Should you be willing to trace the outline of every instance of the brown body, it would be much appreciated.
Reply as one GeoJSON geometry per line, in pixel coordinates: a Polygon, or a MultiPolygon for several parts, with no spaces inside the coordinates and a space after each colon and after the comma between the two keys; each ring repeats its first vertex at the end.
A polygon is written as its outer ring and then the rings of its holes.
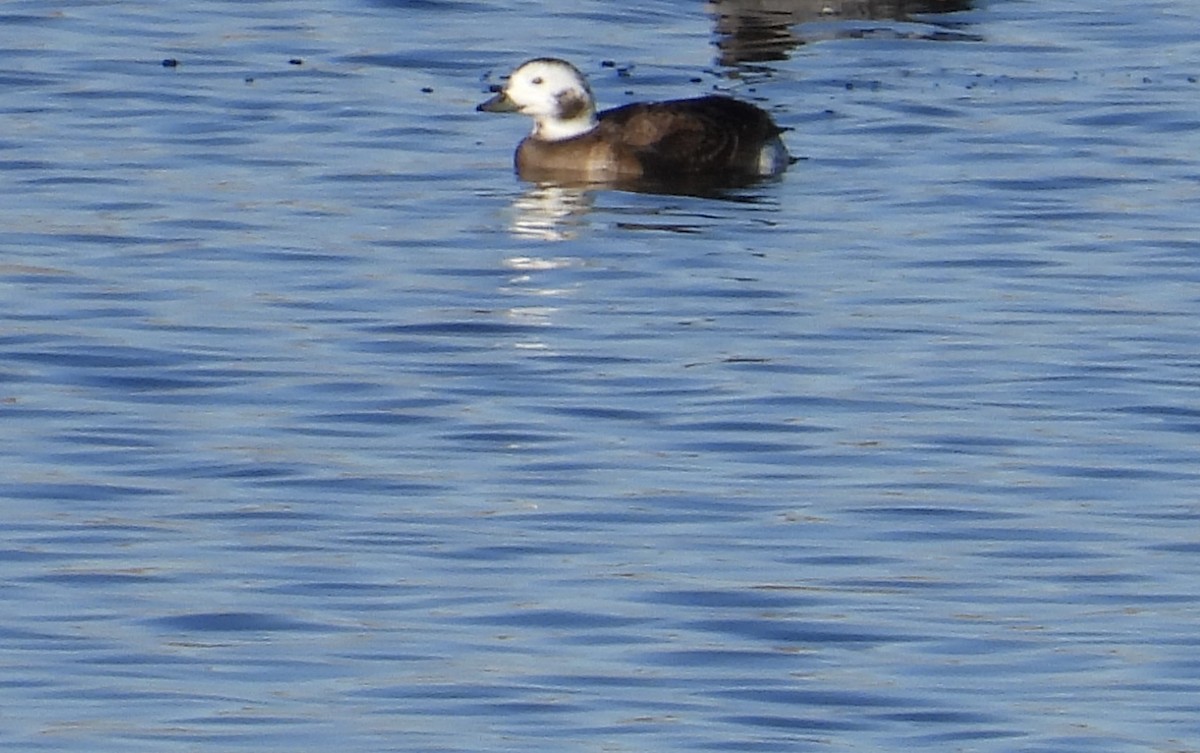
{"type": "Polygon", "coordinates": [[[661,181],[709,176],[733,179],[761,175],[760,162],[763,149],[778,141],[780,130],[765,111],[747,103],[721,96],[707,96],[702,98],[626,105],[599,113],[598,127],[587,133],[566,140],[550,141],[531,135],[521,142],[515,154],[515,167],[522,177],[560,175],[592,180],[649,178],[661,181]]]}

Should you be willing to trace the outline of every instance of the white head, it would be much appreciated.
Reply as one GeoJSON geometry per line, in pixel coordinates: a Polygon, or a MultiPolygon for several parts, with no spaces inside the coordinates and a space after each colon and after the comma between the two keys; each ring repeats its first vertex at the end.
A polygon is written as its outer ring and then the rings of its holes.
{"type": "Polygon", "coordinates": [[[592,93],[582,73],[571,64],[563,60],[551,58],[537,58],[525,62],[514,71],[501,91],[493,98],[478,106],[479,110],[494,112],[518,112],[534,117],[533,137],[549,141],[557,141],[581,135],[595,128],[598,122],[592,93]]]}

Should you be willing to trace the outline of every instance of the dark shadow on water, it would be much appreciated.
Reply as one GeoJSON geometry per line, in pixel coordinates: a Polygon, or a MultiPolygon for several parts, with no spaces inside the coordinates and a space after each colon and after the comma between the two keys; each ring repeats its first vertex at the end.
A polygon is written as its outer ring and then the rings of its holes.
{"type": "Polygon", "coordinates": [[[524,170],[520,175],[521,180],[532,185],[596,191],[603,190],[615,190],[634,193],[685,196],[726,201],[745,201],[745,192],[753,188],[778,183],[783,175],[769,176],[734,176],[720,177],[709,175],[688,175],[675,178],[654,178],[619,179],[600,181],[582,181],[550,174],[533,173],[524,170]]]}
{"type": "Polygon", "coordinates": [[[914,38],[930,41],[981,41],[980,37],[963,30],[964,24],[929,17],[973,9],[974,0],[711,0],[708,11],[714,19],[720,65],[733,65],[786,59],[791,49],[822,39],[872,37],[914,38]]]}

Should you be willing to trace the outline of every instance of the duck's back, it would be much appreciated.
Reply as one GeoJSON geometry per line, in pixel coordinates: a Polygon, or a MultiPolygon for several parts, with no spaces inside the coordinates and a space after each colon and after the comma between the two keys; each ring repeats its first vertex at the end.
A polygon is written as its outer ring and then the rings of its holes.
{"type": "Polygon", "coordinates": [[[699,98],[652,103],[635,103],[600,112],[598,128],[577,137],[561,141],[543,141],[531,136],[523,141],[516,154],[517,169],[522,175],[540,177],[553,174],[575,172],[592,179],[608,177],[663,180],[692,176],[736,177],[770,174],[786,165],[787,153],[778,137],[781,130],[766,112],[748,103],[716,95],[699,98]]]}
{"type": "Polygon", "coordinates": [[[614,143],[634,156],[647,176],[684,173],[703,174],[729,172],[752,174],[761,172],[760,156],[765,146],[779,144],[780,129],[766,112],[753,105],[727,97],[713,96],[656,103],[630,104],[600,113],[599,131],[603,140],[614,143]]]}

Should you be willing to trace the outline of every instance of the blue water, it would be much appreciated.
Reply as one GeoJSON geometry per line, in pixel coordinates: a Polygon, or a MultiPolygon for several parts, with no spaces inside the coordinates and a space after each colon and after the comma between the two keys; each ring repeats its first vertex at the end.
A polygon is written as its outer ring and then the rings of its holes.
{"type": "Polygon", "coordinates": [[[522,751],[975,751],[1191,753],[1200,749],[1200,333],[1200,11],[1184,0],[1100,10],[1088,2],[991,0],[964,12],[890,19],[786,18],[761,59],[737,61],[727,5],[353,1],[13,2],[0,6],[0,458],[0,564],[0,749],[18,751],[522,751]],[[696,197],[523,185],[511,172],[511,153],[529,123],[473,111],[491,84],[524,58],[545,53],[574,59],[606,105],[724,90],[770,109],[799,161],[782,179],[716,196],[696,197]]]}

